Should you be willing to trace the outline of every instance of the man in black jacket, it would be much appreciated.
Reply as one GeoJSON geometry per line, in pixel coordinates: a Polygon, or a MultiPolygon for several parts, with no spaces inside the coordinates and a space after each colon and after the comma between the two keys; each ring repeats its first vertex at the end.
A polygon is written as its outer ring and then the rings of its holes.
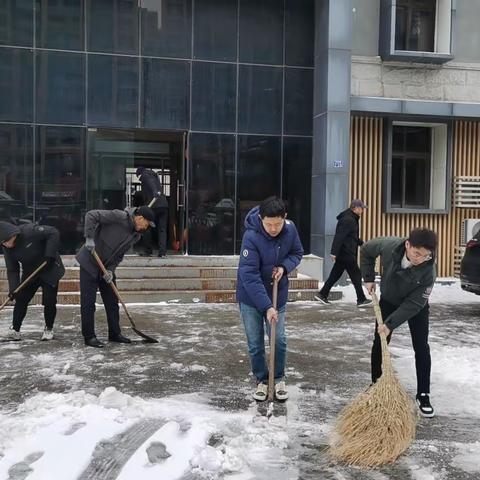
{"type": "Polygon", "coordinates": [[[168,211],[168,202],[166,197],[162,191],[162,185],[157,173],[150,169],[144,167],[140,167],[135,171],[142,185],[142,191],[145,204],[150,206],[154,212],[155,216],[156,232],[151,230],[147,232],[144,239],[145,245],[145,254],[152,255],[152,244],[156,243],[158,248],[158,257],[165,257],[167,250],[167,233],[168,211]],[[156,233],[156,242],[152,241],[152,235],[156,233]],[[151,206],[150,204],[155,199],[151,206]]]}
{"type": "Polygon", "coordinates": [[[329,304],[328,296],[331,289],[341,276],[346,269],[354,286],[357,296],[357,306],[361,307],[372,304],[372,301],[366,298],[362,286],[362,279],[360,269],[357,262],[358,247],[364,243],[359,236],[359,220],[367,206],[362,200],[354,199],[347,210],[341,212],[337,217],[338,221],[334,238],[331,249],[331,257],[334,263],[333,267],[324,285],[315,298],[325,304],[329,304]]]}
{"type": "Polygon", "coordinates": [[[57,296],[59,281],[64,274],[65,270],[59,255],[59,233],[57,229],[51,226],[30,224],[17,225],[4,221],[0,221],[0,242],[3,248],[9,286],[9,298],[16,301],[13,312],[13,319],[10,336],[11,340],[21,340],[20,329],[27,312],[28,305],[38,289],[42,287],[42,303],[44,307],[45,328],[41,340],[53,340],[53,327],[56,315],[57,296]],[[12,293],[18,286],[46,260],[47,265],[24,287],[16,294],[12,293]],[[20,263],[22,267],[22,277],[20,280],[20,263]]]}
{"type": "Polygon", "coordinates": [[[130,339],[122,335],[119,323],[119,311],[118,300],[110,284],[116,282],[115,270],[122,260],[125,254],[141,237],[141,233],[154,226],[154,213],[150,208],[143,206],[135,209],[117,210],[90,210],[85,217],[85,232],[86,242],[79,251],[76,258],[80,265],[80,291],[82,332],[87,346],[100,348],[105,345],[96,338],[94,324],[95,304],[97,289],[99,289],[106,311],[109,341],[120,343],[131,343],[130,339]],[[95,250],[107,270],[107,274],[102,274],[98,264],[92,254],[95,250]]]}

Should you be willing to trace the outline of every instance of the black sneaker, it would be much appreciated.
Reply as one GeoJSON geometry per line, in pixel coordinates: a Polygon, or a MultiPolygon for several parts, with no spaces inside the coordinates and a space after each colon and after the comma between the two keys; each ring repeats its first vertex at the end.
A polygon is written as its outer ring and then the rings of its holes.
{"type": "Polygon", "coordinates": [[[371,299],[364,299],[366,300],[358,301],[357,302],[357,307],[363,307],[372,305],[372,303],[373,303],[371,299]]]}
{"type": "Polygon", "coordinates": [[[319,301],[324,304],[326,305],[330,305],[330,303],[327,296],[323,295],[322,293],[318,292],[319,293],[314,296],[315,300],[319,301]]]}
{"type": "Polygon", "coordinates": [[[421,393],[416,395],[416,401],[419,407],[422,416],[430,418],[434,417],[434,410],[430,402],[429,395],[430,394],[425,393],[421,393]]]}

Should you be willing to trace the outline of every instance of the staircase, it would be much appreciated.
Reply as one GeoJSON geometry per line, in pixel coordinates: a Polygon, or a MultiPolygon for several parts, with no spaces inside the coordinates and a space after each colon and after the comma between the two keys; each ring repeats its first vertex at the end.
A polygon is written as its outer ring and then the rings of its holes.
{"type": "MultiPolygon", "coordinates": [[[[118,288],[125,303],[155,303],[159,302],[182,303],[235,303],[235,296],[238,256],[170,256],[166,258],[146,257],[127,255],[116,271],[118,288]]],[[[80,304],[79,267],[73,256],[62,256],[67,271],[59,284],[58,304],[80,304]]],[[[316,280],[295,271],[290,274],[289,301],[304,300],[313,300],[318,289],[316,280]]],[[[0,302],[4,301],[8,292],[8,285],[3,257],[0,257],[0,302]]],[[[41,293],[36,295],[32,303],[41,304],[41,293]]],[[[101,302],[99,293],[96,301],[101,302]]]]}

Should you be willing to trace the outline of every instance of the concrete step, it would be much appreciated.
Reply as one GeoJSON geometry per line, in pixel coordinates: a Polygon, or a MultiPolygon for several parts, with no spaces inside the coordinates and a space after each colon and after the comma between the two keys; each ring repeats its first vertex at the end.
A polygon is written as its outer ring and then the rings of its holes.
{"type": "MultiPolygon", "coordinates": [[[[238,266],[239,256],[203,256],[181,255],[174,255],[162,258],[154,257],[143,257],[136,255],[125,255],[121,265],[124,267],[172,267],[176,266],[181,267],[201,267],[205,268],[214,267],[232,267],[236,268],[238,266]]],[[[78,263],[73,255],[62,255],[62,260],[66,268],[78,266],[78,263]]],[[[5,266],[3,255],[0,258],[0,268],[5,266]]]]}
{"type": "MultiPolygon", "coordinates": [[[[185,290],[235,290],[237,282],[235,278],[217,278],[209,279],[187,278],[167,278],[157,279],[117,279],[117,286],[120,292],[160,291],[185,290]]],[[[75,292],[80,290],[80,283],[78,279],[61,279],[59,287],[59,292],[75,292]]],[[[316,288],[318,282],[314,280],[304,279],[290,279],[290,288],[297,289],[311,289],[316,288]]],[[[8,293],[8,282],[5,280],[0,280],[0,292],[8,293]]]]}
{"type": "MultiPolygon", "coordinates": [[[[120,294],[125,303],[157,303],[161,302],[174,303],[236,303],[236,295],[234,290],[189,291],[187,290],[168,290],[164,291],[156,291],[124,292],[120,294]]],[[[317,289],[303,290],[289,290],[289,301],[313,301],[317,289]]],[[[80,293],[78,292],[60,292],[58,295],[58,305],[80,305],[80,293]]],[[[31,303],[37,305],[41,304],[41,294],[36,294],[31,303]]],[[[3,303],[6,298],[4,294],[0,294],[0,302],[3,303]]],[[[97,303],[102,304],[100,295],[97,293],[97,303]]]]}
{"type": "MultiPolygon", "coordinates": [[[[150,279],[173,278],[236,278],[237,274],[237,268],[229,267],[211,267],[206,268],[200,267],[126,267],[121,266],[116,269],[116,275],[118,279],[150,279]]],[[[79,279],[79,267],[66,267],[65,275],[62,280],[66,280],[79,279]]],[[[0,282],[7,279],[7,273],[5,268],[0,267],[0,282]]],[[[298,274],[296,269],[289,274],[289,278],[296,278],[298,274]]]]}

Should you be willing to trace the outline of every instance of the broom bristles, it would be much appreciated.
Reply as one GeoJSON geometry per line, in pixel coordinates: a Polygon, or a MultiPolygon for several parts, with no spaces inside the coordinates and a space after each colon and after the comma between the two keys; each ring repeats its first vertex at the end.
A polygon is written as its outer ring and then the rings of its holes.
{"type": "Polygon", "coordinates": [[[334,458],[348,464],[363,467],[374,467],[393,462],[407,449],[414,439],[417,421],[411,400],[406,392],[395,376],[391,364],[389,355],[383,355],[383,375],[366,392],[362,393],[349,405],[344,408],[334,428],[332,443],[330,451],[334,458]]]}

